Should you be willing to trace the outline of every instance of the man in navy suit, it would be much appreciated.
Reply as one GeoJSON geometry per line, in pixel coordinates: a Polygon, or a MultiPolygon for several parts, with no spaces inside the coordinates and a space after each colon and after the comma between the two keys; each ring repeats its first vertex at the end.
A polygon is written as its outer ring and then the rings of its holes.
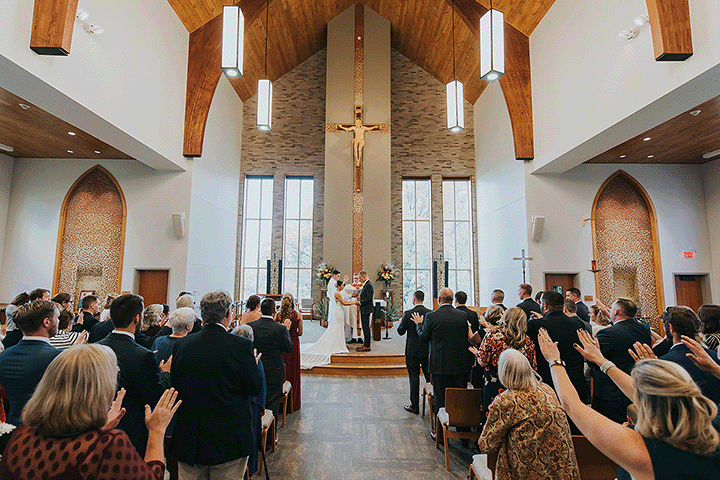
{"type": "Polygon", "coordinates": [[[421,341],[418,335],[416,326],[411,318],[414,312],[422,316],[431,311],[423,305],[425,296],[423,291],[418,290],[414,293],[413,300],[414,307],[412,309],[405,311],[397,330],[399,335],[403,335],[407,332],[405,351],[405,359],[409,377],[410,389],[410,404],[404,406],[405,410],[415,414],[419,414],[419,378],[421,366],[426,382],[430,382],[430,374],[428,362],[428,343],[421,341]]]}
{"type": "Polygon", "coordinates": [[[55,303],[47,300],[38,300],[17,308],[13,315],[13,319],[24,335],[19,343],[7,349],[0,354],[0,383],[7,394],[10,406],[7,422],[13,425],[20,425],[22,409],[30,398],[48,366],[61,351],[50,345],[49,338],[57,334],[59,311],[55,303]]]}
{"type": "Polygon", "coordinates": [[[589,311],[587,305],[582,301],[581,296],[581,291],[577,288],[573,287],[566,290],[566,298],[572,300],[576,305],[576,312],[578,317],[585,322],[590,322],[589,311]]]}
{"type": "Polygon", "coordinates": [[[521,302],[516,305],[520,308],[526,313],[527,321],[534,317],[531,316],[532,312],[536,312],[537,314],[542,315],[542,309],[540,305],[532,298],[532,286],[524,283],[519,285],[518,290],[518,295],[521,301],[521,302]]]}
{"type": "Polygon", "coordinates": [[[370,351],[372,332],[370,325],[370,316],[374,307],[374,289],[372,284],[369,280],[366,271],[362,270],[359,274],[359,280],[363,283],[359,297],[361,320],[364,338],[364,344],[356,348],[356,351],[365,352],[370,351]]]}

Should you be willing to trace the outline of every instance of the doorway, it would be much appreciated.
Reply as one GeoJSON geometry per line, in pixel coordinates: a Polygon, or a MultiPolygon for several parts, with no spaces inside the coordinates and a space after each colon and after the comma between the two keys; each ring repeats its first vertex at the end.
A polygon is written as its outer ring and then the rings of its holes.
{"type": "Polygon", "coordinates": [[[578,274],[554,273],[545,273],[545,291],[554,290],[564,296],[566,291],[570,288],[575,287],[575,279],[578,274]]]}
{"type": "Polygon", "coordinates": [[[153,304],[163,304],[167,303],[168,289],[169,270],[165,269],[141,270],[136,270],[136,290],[137,294],[143,297],[145,306],[153,304]]]}
{"type": "Polygon", "coordinates": [[[679,275],[675,274],[674,278],[676,294],[676,304],[679,306],[687,306],[697,313],[700,306],[704,304],[704,299],[707,298],[703,293],[705,289],[707,275],[679,275]]]}

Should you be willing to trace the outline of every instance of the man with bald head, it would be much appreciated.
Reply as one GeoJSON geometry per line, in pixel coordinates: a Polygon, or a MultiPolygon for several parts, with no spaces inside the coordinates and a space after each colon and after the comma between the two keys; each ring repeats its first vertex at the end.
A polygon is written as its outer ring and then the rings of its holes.
{"type": "Polygon", "coordinates": [[[435,402],[435,415],[445,404],[445,388],[466,388],[467,377],[471,367],[467,361],[468,335],[468,321],[465,313],[453,308],[453,291],[447,288],[440,290],[438,300],[439,306],[437,310],[427,313],[424,317],[415,312],[411,318],[416,323],[420,340],[429,344],[429,370],[432,375],[433,391],[435,402]]]}

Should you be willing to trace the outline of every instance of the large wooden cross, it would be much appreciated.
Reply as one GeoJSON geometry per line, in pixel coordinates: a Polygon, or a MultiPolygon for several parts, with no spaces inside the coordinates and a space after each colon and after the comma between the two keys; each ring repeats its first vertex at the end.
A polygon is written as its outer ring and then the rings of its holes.
{"type": "Polygon", "coordinates": [[[383,124],[363,124],[362,109],[364,98],[364,5],[356,2],[355,7],[354,87],[355,119],[353,124],[326,124],[325,132],[353,132],[354,181],[353,196],[353,228],[352,251],[352,267],[354,273],[363,270],[363,199],[362,182],[363,154],[365,142],[365,133],[375,131],[383,133],[390,133],[390,126],[383,124]]]}

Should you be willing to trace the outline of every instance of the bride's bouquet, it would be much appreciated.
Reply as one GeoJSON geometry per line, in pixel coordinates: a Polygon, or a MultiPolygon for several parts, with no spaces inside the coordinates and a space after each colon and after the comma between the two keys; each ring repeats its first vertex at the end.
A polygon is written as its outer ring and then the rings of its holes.
{"type": "Polygon", "coordinates": [[[395,266],[391,263],[384,263],[378,271],[378,276],[377,281],[384,281],[386,289],[388,289],[392,281],[396,279],[395,266]]]}
{"type": "Polygon", "coordinates": [[[317,278],[325,282],[326,287],[331,277],[332,279],[332,275],[334,268],[325,262],[321,262],[316,269],[316,274],[317,278]]]}

